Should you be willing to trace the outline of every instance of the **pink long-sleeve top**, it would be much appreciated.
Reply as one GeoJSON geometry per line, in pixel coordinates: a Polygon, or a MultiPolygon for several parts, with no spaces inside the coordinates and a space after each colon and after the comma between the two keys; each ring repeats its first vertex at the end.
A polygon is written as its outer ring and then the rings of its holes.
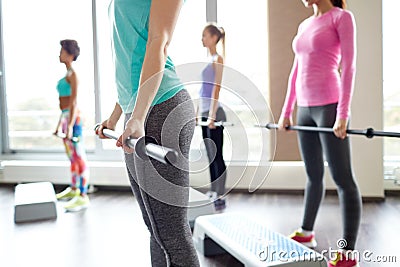
{"type": "Polygon", "coordinates": [[[347,119],[350,114],[350,106],[354,83],[356,54],[355,37],[355,22],[352,12],[335,7],[318,17],[313,16],[306,19],[299,25],[298,32],[294,39],[292,44],[295,55],[293,66],[289,77],[288,86],[285,102],[281,113],[287,118],[291,117],[296,99],[298,106],[304,107],[321,106],[329,104],[338,103],[336,119],[347,119]]]}

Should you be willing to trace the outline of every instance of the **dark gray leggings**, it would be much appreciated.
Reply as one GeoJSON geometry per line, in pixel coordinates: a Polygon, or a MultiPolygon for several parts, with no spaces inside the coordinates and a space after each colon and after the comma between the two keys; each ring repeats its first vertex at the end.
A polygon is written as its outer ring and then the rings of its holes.
{"type": "MultiPolygon", "coordinates": [[[[180,266],[200,266],[195,248],[194,248],[191,231],[187,217],[187,209],[189,194],[189,166],[188,157],[195,126],[195,114],[192,100],[186,90],[182,90],[170,99],[153,107],[150,111],[145,124],[146,136],[151,136],[161,145],[175,149],[179,152],[178,165],[174,166],[163,164],[153,159],[143,160],[135,154],[124,154],[132,190],[138,202],[145,223],[150,233],[150,241],[151,261],[153,267],[180,266]]],[[[126,114],[125,122],[130,118],[131,114],[126,114]]]]}
{"type": "MultiPolygon", "coordinates": [[[[302,228],[309,231],[313,230],[314,224],[319,207],[324,194],[324,184],[323,180],[324,170],[324,155],[328,163],[331,174],[337,186],[338,194],[342,212],[343,233],[343,237],[347,242],[345,249],[354,249],[358,233],[360,223],[362,202],[358,187],[353,175],[351,164],[350,146],[349,137],[342,140],[338,138],[333,134],[305,132],[299,131],[298,134],[301,154],[306,167],[306,171],[308,178],[305,193],[305,201],[304,214],[302,228]]],[[[337,104],[328,104],[330,105],[311,107],[298,107],[297,118],[297,124],[302,126],[333,127],[336,119],[336,112],[337,104]]]]}

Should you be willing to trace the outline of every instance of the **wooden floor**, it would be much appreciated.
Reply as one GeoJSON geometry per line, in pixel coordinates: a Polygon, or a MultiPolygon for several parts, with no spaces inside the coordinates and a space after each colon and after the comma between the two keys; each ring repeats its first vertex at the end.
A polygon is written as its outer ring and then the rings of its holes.
{"type": "MultiPolygon", "coordinates": [[[[138,206],[130,190],[119,191],[101,190],[90,195],[91,207],[85,211],[74,213],[65,213],[59,205],[57,220],[44,221],[19,224],[14,224],[13,220],[14,212],[14,186],[0,184],[0,267],[24,267],[28,266],[53,267],[101,267],[150,266],[150,257],[148,249],[148,232],[142,220],[138,206]]],[[[371,260],[376,260],[380,256],[390,256],[398,262],[394,263],[361,262],[361,266],[400,266],[400,196],[388,196],[384,202],[369,202],[363,204],[363,215],[357,248],[360,253],[368,255],[371,260]]],[[[300,225],[302,213],[302,195],[284,194],[254,194],[232,193],[228,195],[226,212],[240,212],[247,216],[262,219],[270,229],[284,234],[288,234],[300,225]]],[[[321,251],[330,247],[335,250],[337,241],[341,236],[341,218],[337,196],[327,195],[321,207],[316,223],[315,231],[318,243],[317,251],[321,251]]],[[[206,258],[199,254],[201,266],[219,267],[225,266],[234,267],[243,265],[229,255],[206,258]]]]}

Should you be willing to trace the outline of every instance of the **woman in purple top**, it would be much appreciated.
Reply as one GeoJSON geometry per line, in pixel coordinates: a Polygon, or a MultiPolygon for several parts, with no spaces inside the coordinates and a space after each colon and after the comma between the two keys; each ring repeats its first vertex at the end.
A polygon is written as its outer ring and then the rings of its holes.
{"type": "Polygon", "coordinates": [[[225,194],[226,172],[226,166],[223,157],[223,126],[216,127],[215,121],[226,121],[226,115],[223,108],[218,101],[221,87],[224,60],[222,56],[217,53],[217,45],[220,41],[225,51],[225,34],[224,29],[213,24],[209,24],[204,28],[202,38],[203,46],[207,48],[211,58],[210,62],[205,68],[202,73],[202,85],[199,93],[200,101],[198,108],[197,113],[201,115],[201,120],[207,122],[208,126],[202,126],[202,134],[205,144],[208,158],[210,163],[209,167],[211,182],[211,191],[207,192],[208,196],[213,199],[216,210],[221,210],[225,208],[225,199],[221,198],[225,194]]]}
{"type": "MultiPolygon", "coordinates": [[[[314,15],[304,20],[299,26],[297,34],[293,41],[293,48],[295,55],[293,66],[289,79],[287,93],[279,123],[281,129],[292,124],[292,113],[295,102],[297,101],[297,124],[304,126],[333,127],[334,134],[321,134],[306,132],[298,132],[300,150],[305,165],[308,178],[305,193],[305,203],[303,220],[301,228],[294,232],[291,237],[295,240],[311,247],[316,246],[313,229],[318,210],[324,194],[323,174],[324,170],[324,156],[328,163],[333,178],[338,188],[338,194],[341,206],[344,245],[333,260],[329,261],[329,266],[358,266],[357,261],[345,252],[354,250],[360,223],[362,205],[359,190],[352,171],[349,140],[346,134],[350,113],[350,105],[353,92],[356,60],[355,23],[353,15],[350,11],[345,10],[345,0],[302,0],[306,7],[313,7],[314,15]]],[[[338,213],[337,222],[341,221],[338,213]]]]}

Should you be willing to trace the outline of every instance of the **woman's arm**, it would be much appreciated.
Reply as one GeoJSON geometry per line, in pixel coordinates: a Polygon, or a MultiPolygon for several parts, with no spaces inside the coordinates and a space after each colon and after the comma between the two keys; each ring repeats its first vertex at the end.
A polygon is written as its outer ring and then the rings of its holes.
{"type": "Polygon", "coordinates": [[[62,114],[60,114],[56,128],[56,129],[53,134],[56,135],[57,135],[61,124],[61,120],[62,114]]]}
{"type": "Polygon", "coordinates": [[[209,117],[209,127],[211,128],[215,128],[215,127],[214,123],[216,119],[216,115],[218,107],[219,95],[221,87],[224,63],[222,57],[218,55],[217,62],[214,62],[213,67],[215,71],[215,78],[213,90],[210,104],[209,117]]]}
{"type": "Polygon", "coordinates": [[[339,93],[338,112],[337,119],[348,119],[350,111],[350,107],[354,86],[354,82],[356,67],[356,44],[355,27],[355,23],[354,18],[350,12],[345,12],[342,16],[338,22],[337,30],[340,41],[341,53],[341,63],[340,67],[341,71],[341,89],[339,93]]]}
{"type": "Polygon", "coordinates": [[[104,136],[102,132],[104,128],[110,129],[111,130],[115,130],[117,124],[123,112],[122,113],[122,109],[118,103],[116,103],[114,109],[112,113],[107,120],[103,121],[99,128],[97,129],[96,133],[101,139],[105,139],[109,137],[104,136]]]}
{"type": "Polygon", "coordinates": [[[341,71],[341,87],[339,93],[339,99],[338,103],[336,121],[333,128],[336,136],[343,139],[347,136],[346,132],[350,110],[351,103],[354,87],[354,81],[356,69],[356,30],[355,21],[352,13],[346,11],[340,18],[337,25],[337,32],[339,37],[341,50],[341,63],[340,67],[341,71]]]}
{"type": "Polygon", "coordinates": [[[195,107],[195,112],[196,116],[195,114],[196,125],[198,123],[199,117],[199,102],[195,107]]]}
{"type": "Polygon", "coordinates": [[[71,139],[73,134],[72,130],[75,122],[76,111],[77,99],[77,92],[78,82],[77,77],[75,72],[73,71],[67,78],[68,83],[70,84],[71,90],[71,94],[69,98],[70,99],[69,106],[69,115],[68,126],[66,134],[66,138],[71,139]]]}
{"type": "MultiPolygon", "coordinates": [[[[134,109],[131,118],[126,125],[126,129],[120,139],[120,143],[127,138],[131,136],[137,138],[144,135],[144,122],[151,105],[160,86],[167,57],[167,50],[172,38],[175,26],[178,19],[179,13],[184,0],[153,0],[151,4],[149,22],[149,30],[145,56],[141,72],[141,76],[139,89],[134,109]]],[[[133,150],[124,145],[124,150],[130,154],[133,150]]]]}
{"type": "Polygon", "coordinates": [[[287,89],[285,101],[282,110],[279,120],[278,124],[281,130],[285,128],[285,126],[290,126],[292,123],[292,114],[294,107],[294,106],[296,99],[296,84],[298,69],[298,61],[296,57],[295,57],[291,71],[289,76],[287,89]]]}
{"type": "Polygon", "coordinates": [[[116,103],[113,111],[108,120],[109,126],[106,126],[110,129],[115,130],[116,125],[118,122],[123,112],[121,106],[117,103],[116,103]]]}

